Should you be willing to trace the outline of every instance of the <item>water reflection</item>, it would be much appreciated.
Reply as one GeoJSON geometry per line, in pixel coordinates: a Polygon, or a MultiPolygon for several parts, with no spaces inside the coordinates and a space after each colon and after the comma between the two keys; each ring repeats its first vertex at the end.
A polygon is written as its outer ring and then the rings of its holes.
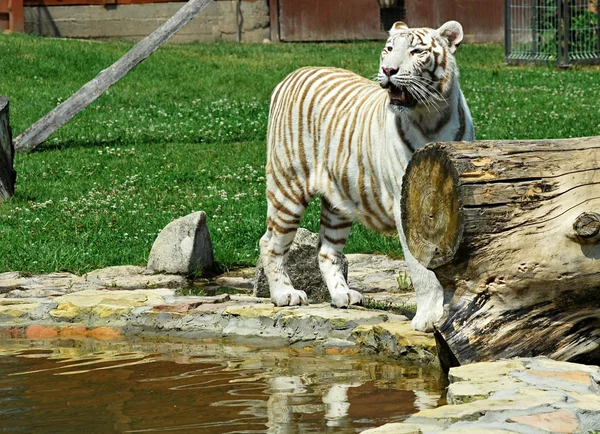
{"type": "Polygon", "coordinates": [[[364,429],[403,419],[420,409],[436,407],[440,399],[440,386],[435,372],[423,372],[421,368],[349,356],[319,356],[292,350],[267,350],[209,342],[107,342],[91,340],[32,340],[0,339],[0,432],[160,432],[255,433],[359,432],[364,429]]]}

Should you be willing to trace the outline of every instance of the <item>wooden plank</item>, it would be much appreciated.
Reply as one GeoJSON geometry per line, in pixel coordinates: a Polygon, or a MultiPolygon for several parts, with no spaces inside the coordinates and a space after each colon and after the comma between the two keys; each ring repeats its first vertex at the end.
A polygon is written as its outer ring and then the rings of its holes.
{"type": "Polygon", "coordinates": [[[279,15],[279,0],[269,0],[270,25],[270,37],[271,41],[276,42],[280,42],[279,15]]]}
{"type": "Polygon", "coordinates": [[[0,203],[4,200],[11,198],[14,193],[14,186],[16,178],[16,173],[13,168],[14,152],[12,141],[9,112],[9,99],[6,97],[0,97],[0,203]]]}
{"type": "Polygon", "coordinates": [[[108,68],[100,72],[94,79],[87,83],[72,96],[31,126],[15,139],[15,151],[20,152],[29,152],[45,140],[58,129],[99,97],[110,87],[117,82],[136,66],[150,55],[212,2],[212,0],[190,0],[165,23],[147,37],[138,43],[120,59],[108,68]]]}
{"type": "Polygon", "coordinates": [[[406,21],[410,27],[423,27],[438,28],[448,20],[456,20],[463,25],[465,42],[504,42],[504,9],[503,0],[420,0],[418,1],[405,1],[406,9],[406,21]]]}
{"type": "Polygon", "coordinates": [[[14,32],[24,32],[24,19],[23,0],[8,0],[9,13],[10,15],[9,22],[10,30],[14,32]]]}
{"type": "Polygon", "coordinates": [[[138,4],[161,3],[182,2],[186,2],[186,0],[23,0],[25,6],[29,7],[36,6],[64,6],[87,5],[105,5],[109,4],[111,5],[115,4],[119,5],[138,4]]]}
{"type": "Polygon", "coordinates": [[[378,0],[305,0],[301,1],[293,0],[279,0],[279,8],[280,38],[284,41],[321,41],[375,39],[386,39],[386,34],[381,27],[380,10],[378,0]]]}

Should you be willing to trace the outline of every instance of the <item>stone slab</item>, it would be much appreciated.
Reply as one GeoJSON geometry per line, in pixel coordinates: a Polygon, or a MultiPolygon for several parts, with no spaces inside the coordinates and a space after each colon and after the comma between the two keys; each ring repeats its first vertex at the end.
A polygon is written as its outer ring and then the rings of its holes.
{"type": "Polygon", "coordinates": [[[87,281],[100,287],[126,289],[172,288],[180,288],[188,286],[189,284],[186,278],[182,276],[173,274],[154,274],[143,267],[135,266],[114,266],[92,271],[85,276],[87,281]]]}
{"type": "Polygon", "coordinates": [[[24,275],[18,272],[0,273],[0,297],[5,298],[20,298],[43,297],[65,294],[91,288],[97,286],[88,282],[85,278],[71,273],[62,272],[36,276],[24,275]]]}
{"type": "Polygon", "coordinates": [[[579,428],[579,424],[577,418],[573,413],[566,410],[562,409],[558,410],[530,415],[515,416],[510,419],[509,422],[515,422],[550,432],[557,433],[575,433],[579,428]]]}
{"type": "Polygon", "coordinates": [[[168,289],[140,290],[98,290],[92,289],[56,297],[53,301],[58,305],[48,313],[52,319],[60,321],[87,321],[94,324],[99,320],[110,318],[122,319],[123,323],[127,321],[127,315],[131,313],[133,309],[142,306],[153,306],[165,304],[165,298],[174,296],[174,290],[168,289]]]}
{"type": "Polygon", "coordinates": [[[103,289],[126,289],[130,290],[156,288],[182,288],[190,285],[186,278],[178,275],[156,274],[149,272],[143,267],[133,266],[116,266],[95,270],[82,276],[64,272],[33,276],[16,272],[0,273],[0,298],[41,298],[54,297],[86,290],[103,289]]]}
{"type": "Polygon", "coordinates": [[[0,299],[0,318],[15,319],[25,317],[27,317],[40,308],[41,304],[42,303],[31,300],[15,299],[0,299]]]}

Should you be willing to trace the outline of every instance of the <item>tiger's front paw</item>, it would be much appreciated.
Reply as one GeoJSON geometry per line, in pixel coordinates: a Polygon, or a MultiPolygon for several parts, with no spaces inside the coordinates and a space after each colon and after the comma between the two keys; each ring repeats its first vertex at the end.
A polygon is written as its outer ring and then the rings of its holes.
{"type": "Polygon", "coordinates": [[[286,289],[275,292],[277,293],[271,295],[271,300],[277,307],[284,306],[308,305],[308,300],[307,296],[305,292],[301,290],[289,289],[286,289]]]}
{"type": "Polygon", "coordinates": [[[347,289],[349,290],[340,291],[332,295],[332,299],[331,306],[339,308],[346,308],[351,305],[364,305],[364,297],[360,292],[353,290],[347,289]]]}

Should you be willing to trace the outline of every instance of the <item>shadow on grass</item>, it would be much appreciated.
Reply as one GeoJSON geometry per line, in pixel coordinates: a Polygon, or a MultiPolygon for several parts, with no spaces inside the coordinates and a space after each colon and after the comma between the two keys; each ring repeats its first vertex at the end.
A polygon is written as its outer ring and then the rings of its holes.
{"type": "Polygon", "coordinates": [[[212,144],[225,145],[243,142],[249,140],[245,138],[233,138],[228,140],[216,139],[209,137],[184,138],[176,137],[169,139],[162,137],[149,136],[141,138],[137,137],[131,140],[126,138],[96,139],[92,140],[72,139],[67,139],[58,143],[51,143],[45,142],[37,146],[32,152],[42,152],[75,149],[90,149],[110,147],[122,147],[157,144],[158,145],[185,143],[201,145],[208,145],[212,144]]]}

